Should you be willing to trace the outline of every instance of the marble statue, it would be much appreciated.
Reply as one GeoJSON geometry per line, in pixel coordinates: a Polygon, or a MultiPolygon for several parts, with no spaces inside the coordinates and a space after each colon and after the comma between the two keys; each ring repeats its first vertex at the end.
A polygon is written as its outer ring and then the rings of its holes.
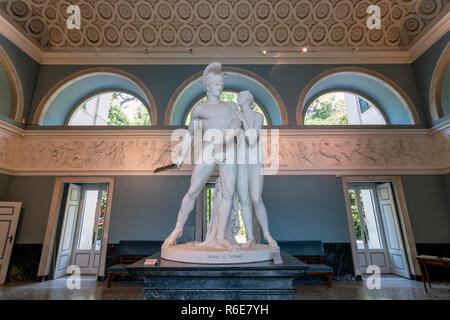
{"type": "Polygon", "coordinates": [[[268,226],[268,221],[266,208],[262,199],[263,183],[264,178],[263,171],[263,159],[261,142],[259,138],[263,123],[263,115],[251,109],[255,107],[253,96],[250,91],[241,91],[237,98],[237,102],[241,109],[240,118],[242,122],[245,134],[239,136],[239,143],[244,143],[245,156],[246,156],[244,163],[238,164],[237,192],[240,200],[242,212],[242,216],[247,236],[247,243],[242,247],[252,247],[255,243],[253,232],[252,212],[250,202],[250,198],[255,210],[256,216],[263,232],[265,240],[274,248],[278,246],[275,240],[271,237],[268,226]],[[252,161],[250,154],[258,155],[254,161],[252,161]]]}
{"type": "Polygon", "coordinates": [[[239,93],[237,101],[243,112],[239,112],[237,103],[220,101],[220,96],[223,90],[223,79],[220,63],[215,62],[207,66],[203,74],[203,85],[206,92],[206,101],[192,109],[189,131],[191,138],[188,143],[183,143],[181,152],[174,164],[178,169],[191,148],[195,131],[200,128],[202,135],[202,155],[220,148],[219,157],[215,156],[213,162],[196,161],[192,174],[189,188],[182,201],[175,228],[165,240],[161,249],[161,257],[168,260],[195,263],[242,263],[271,260],[273,256],[279,254],[279,247],[269,232],[266,208],[262,200],[263,178],[263,161],[260,134],[263,123],[262,115],[252,110],[254,103],[252,94],[248,91],[239,93]],[[212,173],[217,164],[219,168],[219,176],[216,182],[213,201],[213,210],[205,241],[177,245],[176,240],[182,235],[184,226],[190,213],[193,211],[196,199],[201,193],[205,184],[212,173]],[[264,235],[268,244],[256,244],[253,233],[251,202],[264,235]],[[248,241],[240,246],[234,238],[240,229],[239,218],[239,200],[241,205],[243,219],[248,241]],[[219,131],[221,139],[206,139],[209,130],[219,131]]]}
{"type": "MultiPolygon", "coordinates": [[[[236,137],[231,135],[227,136],[226,129],[239,129],[241,124],[236,103],[232,102],[224,102],[220,101],[220,96],[223,90],[223,77],[221,71],[221,63],[215,62],[207,66],[203,74],[203,85],[206,92],[206,101],[193,109],[191,113],[191,121],[189,127],[190,134],[193,135],[196,122],[201,121],[201,125],[203,133],[210,129],[218,129],[223,133],[223,137],[227,137],[229,141],[222,141],[221,143],[226,144],[236,137]]],[[[217,217],[219,225],[216,236],[211,246],[224,248],[237,249],[236,245],[232,243],[225,238],[225,231],[231,210],[233,197],[235,190],[237,171],[237,167],[235,161],[226,162],[225,158],[223,162],[219,164],[219,168],[222,190],[222,198],[217,207],[217,217]]],[[[195,204],[195,200],[200,194],[205,184],[216,166],[216,163],[208,163],[204,160],[196,164],[192,173],[190,186],[182,201],[175,228],[169,236],[163,243],[163,247],[172,246],[176,244],[176,239],[182,235],[184,225],[195,204]]],[[[183,144],[183,148],[180,156],[176,162],[178,168],[182,163],[191,146],[190,144],[183,144]]],[[[208,152],[205,150],[210,150],[210,144],[218,142],[203,141],[202,152],[208,152]]]]}

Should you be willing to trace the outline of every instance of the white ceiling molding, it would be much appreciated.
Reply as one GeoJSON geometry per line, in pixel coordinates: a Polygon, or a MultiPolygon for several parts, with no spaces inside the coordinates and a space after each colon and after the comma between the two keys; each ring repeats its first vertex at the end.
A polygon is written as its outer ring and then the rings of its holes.
{"type": "Polygon", "coordinates": [[[174,50],[152,51],[145,53],[126,50],[103,50],[99,52],[74,51],[55,51],[42,53],[42,64],[61,65],[79,64],[88,65],[141,65],[164,64],[206,64],[218,60],[223,64],[394,64],[411,63],[411,58],[407,51],[396,49],[363,49],[353,52],[348,49],[324,48],[312,48],[308,53],[303,53],[297,48],[281,48],[265,49],[269,52],[265,56],[256,48],[195,48],[192,53],[174,50]]]}
{"type": "Polygon", "coordinates": [[[417,41],[413,43],[409,50],[409,53],[411,57],[412,63],[418,58],[425,52],[443,36],[450,31],[450,11],[446,11],[448,12],[440,19],[436,23],[432,25],[430,29],[424,32],[424,33],[417,41]]]}
{"type": "Polygon", "coordinates": [[[37,62],[41,63],[43,56],[44,52],[26,36],[17,30],[17,28],[9,21],[0,15],[0,33],[37,62]]]}

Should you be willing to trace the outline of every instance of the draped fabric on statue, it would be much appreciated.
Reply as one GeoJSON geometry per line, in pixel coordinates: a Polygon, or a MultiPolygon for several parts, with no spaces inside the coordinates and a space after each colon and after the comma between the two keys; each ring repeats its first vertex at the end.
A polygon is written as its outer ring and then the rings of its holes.
{"type": "MultiPolygon", "coordinates": [[[[202,244],[204,246],[208,246],[212,244],[217,237],[218,228],[219,222],[219,217],[216,213],[217,208],[219,207],[220,203],[223,198],[221,181],[219,176],[216,181],[213,197],[213,209],[211,215],[210,222],[205,240],[202,244]]],[[[240,230],[239,211],[239,202],[237,193],[234,193],[233,198],[232,208],[229,219],[226,229],[225,234],[225,238],[231,242],[235,244],[237,243],[235,237],[240,230]]]]}

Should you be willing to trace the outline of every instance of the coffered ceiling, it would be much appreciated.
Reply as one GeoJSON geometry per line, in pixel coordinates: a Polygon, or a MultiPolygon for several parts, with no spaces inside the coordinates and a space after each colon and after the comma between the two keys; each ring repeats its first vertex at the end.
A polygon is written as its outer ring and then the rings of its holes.
{"type": "Polygon", "coordinates": [[[257,0],[84,0],[78,1],[56,0],[0,0],[0,15],[43,52],[61,52],[67,55],[67,51],[90,52],[101,50],[142,54],[169,51],[195,52],[207,49],[222,49],[245,52],[266,50],[270,52],[295,50],[307,46],[310,51],[330,49],[391,49],[407,50],[438,22],[448,17],[449,0],[257,0]],[[81,10],[81,29],[67,30],[67,6],[77,4],[81,10]],[[367,26],[367,6],[377,4],[381,9],[381,29],[370,30],[367,26]]]}

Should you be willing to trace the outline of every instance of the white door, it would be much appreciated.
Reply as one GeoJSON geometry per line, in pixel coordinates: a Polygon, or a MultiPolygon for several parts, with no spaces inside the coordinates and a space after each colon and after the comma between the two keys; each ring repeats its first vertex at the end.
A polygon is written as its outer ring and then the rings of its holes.
{"type": "Polygon", "coordinates": [[[103,217],[101,207],[103,193],[106,189],[106,186],[98,185],[93,185],[85,184],[82,188],[81,213],[78,218],[76,235],[73,247],[72,261],[71,264],[76,265],[80,268],[81,274],[97,274],[100,262],[101,237],[102,223],[103,217]]]}
{"type": "Polygon", "coordinates": [[[378,194],[384,225],[386,232],[388,250],[391,262],[391,272],[402,277],[410,278],[410,275],[407,260],[404,247],[402,235],[398,218],[398,215],[390,182],[377,186],[378,194]]]}
{"type": "Polygon", "coordinates": [[[61,233],[55,266],[54,279],[64,276],[67,272],[71,257],[76,224],[79,208],[81,192],[81,186],[73,184],[70,184],[68,190],[61,233]]]}
{"type": "Polygon", "coordinates": [[[19,217],[22,204],[21,202],[0,202],[0,284],[3,284],[5,281],[8,269],[11,254],[14,242],[19,217]]]}
{"type": "Polygon", "coordinates": [[[384,232],[380,214],[376,201],[377,201],[375,184],[358,184],[349,186],[349,191],[355,230],[359,261],[362,273],[366,273],[369,266],[374,265],[379,266],[381,273],[390,273],[390,265],[384,237],[384,232]]]}

